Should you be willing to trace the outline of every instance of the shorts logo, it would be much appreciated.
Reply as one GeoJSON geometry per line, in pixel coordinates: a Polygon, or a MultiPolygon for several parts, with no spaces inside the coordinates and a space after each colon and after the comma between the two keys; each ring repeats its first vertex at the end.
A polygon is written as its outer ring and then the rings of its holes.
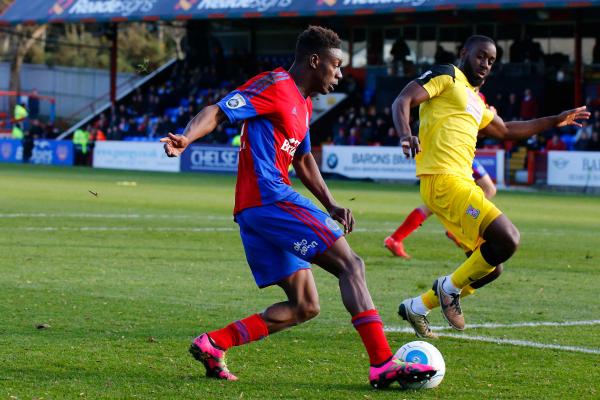
{"type": "Polygon", "coordinates": [[[471,205],[469,205],[467,210],[466,213],[466,214],[471,216],[475,219],[477,219],[480,214],[480,210],[479,210],[475,208],[471,205]]]}
{"type": "Polygon", "coordinates": [[[332,218],[328,217],[327,217],[325,221],[326,225],[330,230],[335,231],[339,231],[340,229],[338,225],[332,218]]]}
{"type": "Polygon", "coordinates": [[[246,105],[246,102],[242,95],[238,93],[233,96],[226,102],[226,106],[230,109],[236,109],[242,107],[246,105]]]}
{"type": "Polygon", "coordinates": [[[303,239],[299,242],[295,242],[294,245],[294,250],[298,252],[302,255],[306,255],[309,250],[318,246],[318,243],[315,241],[311,241],[310,245],[306,239],[303,239]]]}

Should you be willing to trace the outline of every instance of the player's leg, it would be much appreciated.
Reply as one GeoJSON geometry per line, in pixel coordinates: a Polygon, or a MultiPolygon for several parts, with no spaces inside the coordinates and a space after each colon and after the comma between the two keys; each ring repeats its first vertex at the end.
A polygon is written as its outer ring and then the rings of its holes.
{"type": "Polygon", "coordinates": [[[482,176],[475,180],[476,184],[482,189],[486,198],[490,201],[496,195],[497,191],[496,185],[495,185],[488,173],[482,176]]]}
{"type": "Polygon", "coordinates": [[[403,300],[398,313],[414,327],[417,336],[428,337],[436,336],[430,331],[426,317],[429,311],[436,306],[441,305],[443,317],[456,329],[464,329],[464,318],[460,304],[461,289],[465,288],[465,294],[469,294],[474,289],[468,285],[493,272],[498,264],[490,265],[483,259],[479,245],[481,241],[482,232],[493,223],[496,218],[500,218],[501,213],[490,201],[485,198],[483,191],[470,180],[438,175],[425,178],[421,180],[421,193],[429,208],[437,215],[448,230],[457,236],[465,248],[474,250],[464,263],[451,275],[441,277],[435,280],[432,289],[415,298],[403,300]]]}
{"type": "Polygon", "coordinates": [[[431,367],[419,364],[403,363],[394,357],[384,333],[382,321],[374,305],[366,283],[364,262],[351,249],[344,237],[340,237],[335,243],[324,252],[315,256],[312,261],[338,278],[342,300],[345,307],[352,317],[351,321],[358,332],[367,351],[370,362],[369,379],[372,385],[377,388],[385,387],[396,381],[403,383],[428,379],[435,374],[431,367]]]}
{"type": "Polygon", "coordinates": [[[408,259],[411,257],[404,250],[403,240],[418,228],[432,213],[425,205],[421,205],[413,210],[406,218],[402,224],[397,228],[395,232],[384,240],[384,246],[390,250],[394,255],[408,259]]]}
{"type": "Polygon", "coordinates": [[[464,318],[460,304],[460,294],[463,288],[470,286],[477,282],[476,286],[488,283],[497,277],[501,269],[496,269],[499,265],[508,260],[517,249],[519,241],[519,232],[509,219],[503,214],[498,214],[499,211],[493,210],[484,217],[480,227],[481,235],[485,241],[482,245],[475,249],[469,258],[449,276],[439,278],[434,285],[434,290],[439,300],[444,316],[451,326],[457,329],[464,329],[464,318]]]}
{"type": "MultiPolygon", "coordinates": [[[[221,329],[205,333],[194,339],[190,351],[196,359],[203,362],[207,371],[207,376],[222,379],[233,380],[238,379],[228,371],[224,361],[225,353],[229,348],[262,339],[268,335],[305,321],[317,315],[319,310],[318,295],[309,263],[297,257],[288,251],[293,249],[284,246],[294,242],[288,239],[284,231],[293,233],[292,222],[287,215],[274,206],[258,207],[246,210],[236,216],[247,260],[258,287],[264,287],[276,284],[282,288],[287,296],[287,300],[270,306],[264,311],[234,322],[221,329]]],[[[306,252],[315,245],[311,236],[304,236],[307,231],[294,231],[310,240],[303,245],[297,243],[299,253],[306,252]]]]}
{"type": "MultiPolygon", "coordinates": [[[[482,190],[486,198],[490,201],[497,194],[497,189],[494,183],[489,175],[482,165],[478,163],[473,163],[473,175],[475,182],[482,190]]],[[[446,236],[455,243],[458,247],[462,248],[463,247],[461,243],[456,236],[448,230],[446,232],[446,236]]]]}

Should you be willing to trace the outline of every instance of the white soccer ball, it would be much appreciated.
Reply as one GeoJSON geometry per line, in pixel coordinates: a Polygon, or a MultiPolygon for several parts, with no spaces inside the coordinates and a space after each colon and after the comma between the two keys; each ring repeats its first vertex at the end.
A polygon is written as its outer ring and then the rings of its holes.
{"type": "Polygon", "coordinates": [[[421,383],[413,383],[404,385],[404,388],[413,389],[436,388],[442,381],[445,374],[445,363],[442,355],[438,349],[428,342],[420,341],[413,341],[404,345],[396,352],[395,356],[403,361],[429,365],[438,371],[429,381],[421,383]]]}

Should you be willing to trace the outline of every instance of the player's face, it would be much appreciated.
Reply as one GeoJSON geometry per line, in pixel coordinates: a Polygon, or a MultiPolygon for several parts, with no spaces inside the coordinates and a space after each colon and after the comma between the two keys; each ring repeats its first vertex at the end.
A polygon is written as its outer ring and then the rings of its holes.
{"type": "Polygon", "coordinates": [[[491,71],[492,66],[496,59],[496,48],[494,44],[487,42],[480,42],[474,44],[471,48],[463,50],[464,54],[463,71],[469,82],[469,83],[475,87],[481,86],[491,71]]]}
{"type": "Polygon", "coordinates": [[[341,49],[330,48],[324,51],[320,58],[320,62],[318,70],[319,88],[317,93],[323,94],[327,94],[334,91],[339,82],[342,77],[341,68],[343,55],[341,49]]]}

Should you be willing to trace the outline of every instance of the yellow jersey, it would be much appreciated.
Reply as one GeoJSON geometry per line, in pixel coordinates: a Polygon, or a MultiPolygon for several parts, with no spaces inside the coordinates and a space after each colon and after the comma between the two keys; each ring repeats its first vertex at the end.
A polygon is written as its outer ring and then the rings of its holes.
{"type": "Polygon", "coordinates": [[[472,180],[472,165],[474,157],[478,131],[486,127],[492,120],[494,116],[493,112],[487,108],[477,91],[469,82],[461,70],[450,64],[442,64],[433,67],[415,80],[428,92],[430,99],[420,105],[419,114],[420,119],[419,136],[422,151],[416,156],[416,176],[427,175],[447,174],[466,177],[472,180]]]}

